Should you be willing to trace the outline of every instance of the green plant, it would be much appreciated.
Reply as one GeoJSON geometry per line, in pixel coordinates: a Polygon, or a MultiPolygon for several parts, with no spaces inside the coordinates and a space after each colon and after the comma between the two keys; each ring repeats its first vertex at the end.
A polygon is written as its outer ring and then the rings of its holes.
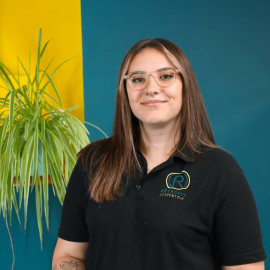
{"type": "Polygon", "coordinates": [[[20,223],[19,211],[24,200],[24,226],[26,229],[29,192],[35,189],[36,207],[36,212],[41,244],[42,247],[42,226],[43,198],[44,200],[44,210],[47,228],[49,228],[49,213],[48,196],[49,178],[51,178],[51,182],[53,189],[57,195],[60,203],[63,203],[67,184],[76,161],[76,155],[78,151],[89,143],[88,132],[84,125],[75,117],[69,113],[77,107],[77,105],[68,109],[63,108],[59,94],[53,81],[53,77],[56,72],[66,61],[54,69],[54,71],[49,75],[48,70],[54,58],[50,62],[45,69],[41,69],[41,60],[49,41],[41,49],[42,30],[40,30],[39,35],[36,66],[31,79],[31,53],[29,56],[29,66],[26,68],[18,57],[17,66],[17,76],[14,76],[10,70],[0,60],[0,77],[4,83],[7,94],[4,98],[0,99],[0,108],[3,110],[0,116],[0,214],[3,213],[3,217],[7,219],[7,210],[11,219],[13,205],[20,223]],[[19,73],[21,68],[27,77],[27,85],[21,85],[19,73]],[[57,97],[57,100],[47,93],[47,89],[49,85],[51,85],[57,97]],[[49,104],[47,99],[53,100],[56,107],[49,104]],[[39,169],[38,164],[42,164],[42,173],[39,169]],[[19,195],[19,199],[17,202],[16,191],[19,195]]]}

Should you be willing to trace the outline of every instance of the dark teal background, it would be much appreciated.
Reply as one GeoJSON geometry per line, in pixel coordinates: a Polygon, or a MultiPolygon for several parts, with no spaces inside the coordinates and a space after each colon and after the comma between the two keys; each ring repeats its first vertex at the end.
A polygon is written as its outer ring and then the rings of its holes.
{"type": "MultiPolygon", "coordinates": [[[[131,46],[140,39],[158,37],[169,39],[180,47],[186,54],[190,60],[198,80],[212,124],[217,144],[230,152],[238,161],[244,171],[255,197],[259,213],[266,252],[270,257],[270,156],[270,63],[270,1],[231,0],[221,1],[200,0],[186,1],[110,1],[106,0],[100,1],[81,0],[83,45],[84,79],[85,120],[97,125],[111,136],[112,130],[118,72],[123,58],[131,46]]],[[[34,196],[30,196],[28,224],[26,232],[20,228],[14,214],[11,232],[13,237],[16,258],[15,269],[50,269],[53,251],[57,237],[61,208],[60,204],[50,192],[50,231],[47,232],[44,225],[44,248],[41,252],[34,206],[34,196]]],[[[4,220],[0,217],[0,254],[1,260],[0,269],[11,269],[12,254],[4,220]]],[[[104,138],[101,133],[90,127],[90,140],[104,138]]],[[[266,269],[270,270],[270,265],[267,260],[266,269]]]]}

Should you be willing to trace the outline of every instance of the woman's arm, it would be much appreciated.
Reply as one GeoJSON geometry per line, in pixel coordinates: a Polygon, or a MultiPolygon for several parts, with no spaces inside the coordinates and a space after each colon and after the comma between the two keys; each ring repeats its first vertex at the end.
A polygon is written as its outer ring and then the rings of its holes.
{"type": "Polygon", "coordinates": [[[222,270],[263,270],[265,269],[264,265],[264,261],[260,261],[260,262],[253,263],[241,265],[235,266],[222,266],[222,270]]]}
{"type": "Polygon", "coordinates": [[[53,257],[52,266],[52,270],[58,270],[63,269],[70,270],[68,269],[84,270],[86,269],[84,263],[84,261],[86,253],[88,247],[88,243],[86,242],[72,242],[64,240],[60,238],[58,238],[53,257]]]}

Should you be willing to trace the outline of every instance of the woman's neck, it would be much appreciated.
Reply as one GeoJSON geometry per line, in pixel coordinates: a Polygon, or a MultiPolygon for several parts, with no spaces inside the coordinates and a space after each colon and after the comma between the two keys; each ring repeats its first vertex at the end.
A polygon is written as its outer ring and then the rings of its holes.
{"type": "Polygon", "coordinates": [[[172,151],[180,138],[180,132],[175,130],[177,125],[169,125],[163,128],[157,128],[141,124],[140,148],[141,151],[147,159],[151,160],[162,161],[168,159],[172,151]]]}

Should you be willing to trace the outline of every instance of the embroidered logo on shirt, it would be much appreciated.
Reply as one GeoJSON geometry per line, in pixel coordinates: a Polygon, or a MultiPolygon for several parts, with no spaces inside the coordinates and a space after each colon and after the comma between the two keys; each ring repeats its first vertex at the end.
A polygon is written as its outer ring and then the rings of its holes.
{"type": "Polygon", "coordinates": [[[189,187],[190,183],[190,178],[189,174],[185,171],[180,172],[182,173],[171,173],[167,176],[166,180],[166,184],[169,189],[173,189],[178,190],[186,189],[189,187]]]}
{"type": "Polygon", "coordinates": [[[186,189],[189,187],[190,183],[190,178],[189,174],[185,171],[180,172],[182,173],[171,173],[167,176],[166,181],[167,188],[165,188],[161,189],[160,196],[169,197],[181,200],[183,201],[185,199],[186,195],[186,194],[179,191],[180,190],[186,189]]]}

